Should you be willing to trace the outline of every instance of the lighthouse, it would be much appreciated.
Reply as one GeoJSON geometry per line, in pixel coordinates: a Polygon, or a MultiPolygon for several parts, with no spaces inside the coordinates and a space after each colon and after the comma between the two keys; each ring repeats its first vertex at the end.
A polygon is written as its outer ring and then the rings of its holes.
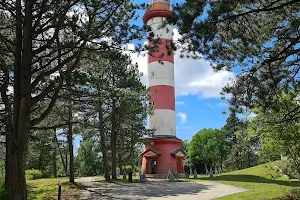
{"type": "Polygon", "coordinates": [[[147,8],[143,17],[143,23],[151,28],[148,34],[149,38],[148,45],[151,50],[148,51],[148,84],[151,97],[149,103],[153,109],[153,114],[148,116],[148,128],[154,130],[154,136],[146,139],[144,151],[140,156],[142,157],[142,171],[148,174],[153,174],[153,177],[158,178],[163,178],[167,177],[168,173],[173,172],[178,176],[182,176],[184,172],[184,169],[182,160],[185,154],[180,148],[182,141],[176,137],[176,128],[174,74],[174,55],[171,46],[173,28],[171,24],[166,24],[166,17],[171,14],[169,0],[150,0],[147,8]]]}

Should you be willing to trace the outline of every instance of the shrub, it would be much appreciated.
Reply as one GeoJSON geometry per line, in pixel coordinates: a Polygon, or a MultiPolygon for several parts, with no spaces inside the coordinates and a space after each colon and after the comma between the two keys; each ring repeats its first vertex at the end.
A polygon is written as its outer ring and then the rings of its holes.
{"type": "Polygon", "coordinates": [[[0,199],[3,200],[7,200],[11,199],[9,197],[9,193],[7,189],[5,189],[4,184],[5,179],[5,175],[1,170],[0,173],[0,199]]]}
{"type": "Polygon", "coordinates": [[[281,197],[273,198],[273,200],[299,200],[300,198],[300,188],[292,188],[285,196],[281,197]]]}
{"type": "Polygon", "coordinates": [[[9,200],[10,198],[9,192],[4,186],[4,184],[3,184],[1,185],[0,186],[0,199],[3,200],[9,200]]]}
{"type": "Polygon", "coordinates": [[[32,180],[39,179],[43,178],[43,173],[39,170],[34,169],[30,170],[26,170],[25,172],[26,178],[26,180],[32,180]]]}
{"type": "Polygon", "coordinates": [[[298,171],[297,172],[296,168],[293,163],[289,160],[288,160],[283,164],[281,166],[282,170],[285,175],[286,175],[291,179],[299,179],[300,177],[298,171]]]}
{"type": "Polygon", "coordinates": [[[300,198],[300,188],[292,188],[291,192],[290,193],[290,198],[291,196],[293,200],[297,200],[295,199],[299,200],[300,198]]]}
{"type": "Polygon", "coordinates": [[[40,172],[42,173],[42,178],[51,178],[52,175],[50,171],[44,171],[40,172]]]}
{"type": "Polygon", "coordinates": [[[0,185],[3,185],[5,180],[5,174],[4,173],[0,171],[0,185]]]}
{"type": "Polygon", "coordinates": [[[281,177],[280,169],[279,168],[275,166],[276,167],[269,165],[265,165],[264,168],[265,166],[266,175],[268,176],[273,180],[275,180],[279,178],[280,177],[281,177]]]}

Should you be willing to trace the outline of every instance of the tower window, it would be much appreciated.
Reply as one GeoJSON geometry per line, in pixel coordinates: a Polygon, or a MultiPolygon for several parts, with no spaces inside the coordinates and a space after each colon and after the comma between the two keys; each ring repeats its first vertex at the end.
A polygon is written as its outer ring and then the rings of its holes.
{"type": "Polygon", "coordinates": [[[155,102],[153,101],[151,102],[152,106],[155,106],[155,102]]]}
{"type": "Polygon", "coordinates": [[[151,71],[151,76],[154,77],[154,71],[151,71]]]}

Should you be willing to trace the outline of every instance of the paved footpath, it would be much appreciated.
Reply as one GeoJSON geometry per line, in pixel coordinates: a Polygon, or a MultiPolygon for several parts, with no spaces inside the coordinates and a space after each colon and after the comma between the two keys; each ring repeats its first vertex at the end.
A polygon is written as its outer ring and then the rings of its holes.
{"type": "Polygon", "coordinates": [[[145,183],[134,183],[130,184],[126,183],[108,183],[99,181],[97,182],[94,177],[88,178],[81,178],[76,180],[82,183],[86,188],[81,197],[80,200],[144,200],[208,200],[217,198],[238,193],[246,191],[245,189],[209,181],[197,182],[175,182],[173,183],[165,181],[149,181],[145,183]]]}

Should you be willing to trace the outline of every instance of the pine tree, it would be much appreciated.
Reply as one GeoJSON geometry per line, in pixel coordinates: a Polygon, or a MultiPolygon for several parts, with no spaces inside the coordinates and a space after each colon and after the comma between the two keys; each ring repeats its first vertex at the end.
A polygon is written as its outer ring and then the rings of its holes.
{"type": "Polygon", "coordinates": [[[130,19],[135,17],[135,6],[129,2],[111,0],[101,1],[70,0],[64,1],[48,0],[36,1],[31,0],[25,1],[17,0],[12,2],[4,1],[0,2],[0,9],[12,23],[1,24],[0,40],[5,46],[4,50],[11,59],[13,64],[8,68],[1,68],[1,74],[4,74],[1,85],[1,96],[5,109],[6,116],[13,116],[4,120],[6,129],[6,176],[5,183],[11,194],[11,200],[26,200],[25,173],[24,169],[30,134],[30,129],[43,121],[51,111],[56,102],[64,83],[64,79],[78,66],[88,42],[99,42],[98,48],[105,49],[111,46],[119,47],[119,44],[138,38],[138,27],[129,23],[130,19]],[[13,87],[13,107],[8,100],[7,92],[9,86],[13,87]],[[112,37],[111,45],[100,39],[112,37]],[[45,107],[37,113],[39,106],[43,101],[45,107]]]}

